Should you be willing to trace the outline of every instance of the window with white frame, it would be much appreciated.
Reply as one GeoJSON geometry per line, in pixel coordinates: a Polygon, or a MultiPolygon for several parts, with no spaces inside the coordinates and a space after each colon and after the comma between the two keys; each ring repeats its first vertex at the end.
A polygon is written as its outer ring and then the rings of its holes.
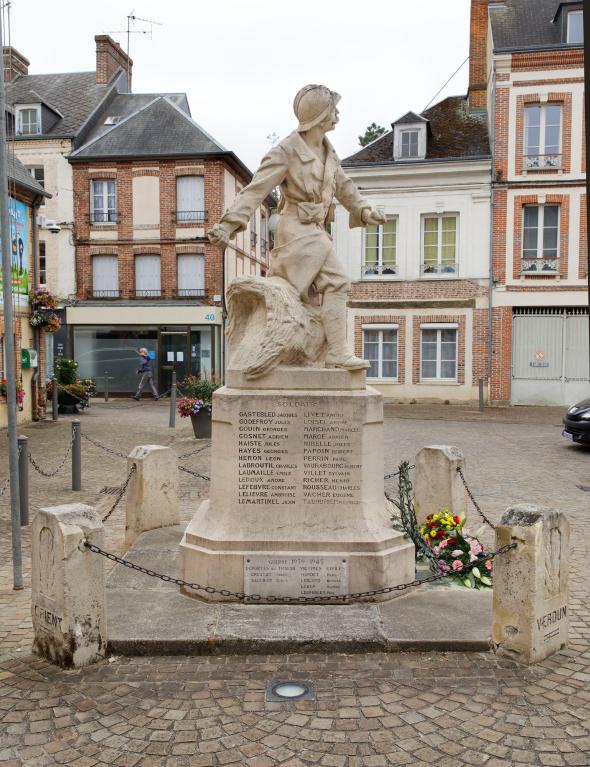
{"type": "Polygon", "coordinates": [[[16,119],[17,133],[23,135],[33,135],[41,133],[41,109],[40,105],[25,105],[17,107],[16,119]]]}
{"type": "Polygon", "coordinates": [[[176,181],[177,194],[176,211],[176,219],[177,223],[204,223],[206,219],[205,203],[204,180],[204,176],[179,176],[176,181]]]}
{"type": "Polygon", "coordinates": [[[559,244],[559,205],[525,205],[523,209],[523,216],[522,259],[521,268],[523,273],[532,273],[537,272],[550,273],[558,271],[559,244]]]}
{"type": "Polygon", "coordinates": [[[102,298],[117,298],[119,294],[118,269],[118,260],[116,255],[96,255],[92,257],[92,293],[93,297],[102,298]]]}
{"type": "Polygon", "coordinates": [[[91,216],[91,223],[95,224],[116,223],[117,219],[116,204],[116,181],[112,180],[92,180],[90,192],[91,216]]]}
{"type": "Polygon", "coordinates": [[[549,103],[545,104],[530,104],[525,107],[525,124],[524,169],[547,168],[560,168],[562,164],[561,143],[562,108],[560,104],[549,103]]]}
{"type": "Polygon", "coordinates": [[[435,275],[453,275],[457,273],[458,216],[454,214],[438,214],[436,215],[427,215],[422,218],[422,274],[435,275]]]}
{"type": "Polygon", "coordinates": [[[135,258],[135,295],[140,298],[159,297],[161,294],[161,278],[160,255],[155,255],[148,254],[144,255],[137,255],[135,258]]]}
{"type": "Polygon", "coordinates": [[[421,325],[420,331],[421,335],[421,360],[420,377],[421,381],[457,381],[457,332],[458,326],[455,324],[421,325]]]}
{"type": "Polygon", "coordinates": [[[567,43],[583,43],[584,39],[583,18],[583,10],[572,10],[567,15],[567,43]]]}
{"type": "Polygon", "coordinates": [[[419,135],[419,130],[401,130],[401,158],[414,158],[418,157],[419,135]]]}
{"type": "Polygon", "coordinates": [[[45,183],[44,172],[44,166],[26,166],[28,171],[35,180],[44,188],[45,183]]]}
{"type": "Polygon", "coordinates": [[[389,276],[397,274],[396,256],[397,252],[397,218],[391,217],[383,224],[367,225],[365,229],[365,236],[364,259],[362,271],[364,276],[389,276]]]}
{"type": "Polygon", "coordinates": [[[373,324],[362,327],[362,340],[363,358],[371,363],[366,377],[381,379],[397,379],[398,375],[398,325],[388,325],[373,324]]]}
{"type": "Polygon", "coordinates": [[[178,286],[177,293],[179,297],[197,297],[205,295],[205,256],[196,254],[179,254],[177,257],[177,272],[178,286]]]}

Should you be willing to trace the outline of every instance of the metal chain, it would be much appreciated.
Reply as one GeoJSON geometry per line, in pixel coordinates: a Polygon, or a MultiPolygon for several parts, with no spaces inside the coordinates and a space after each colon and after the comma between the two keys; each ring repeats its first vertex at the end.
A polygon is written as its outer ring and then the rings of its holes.
{"type": "MultiPolygon", "coordinates": [[[[384,476],[384,480],[388,480],[396,477],[400,475],[400,470],[398,470],[398,471],[384,476]]],[[[416,465],[408,465],[407,468],[409,470],[414,469],[416,465]]]]}
{"type": "Polygon", "coordinates": [[[85,433],[82,433],[82,437],[88,441],[92,444],[110,454],[126,459],[127,457],[126,455],[109,447],[104,445],[96,440],[85,433]]]}
{"type": "Polygon", "coordinates": [[[462,471],[460,467],[457,467],[457,472],[461,479],[468,496],[476,510],[479,514],[483,520],[491,529],[495,530],[496,526],[492,523],[484,513],[475,499],[472,492],[468,486],[462,471]]]}
{"type": "Polygon", "coordinates": [[[71,439],[66,451],[60,463],[54,471],[48,472],[38,465],[29,450],[28,459],[33,468],[41,475],[47,478],[51,478],[57,475],[64,466],[71,452],[76,436],[77,430],[77,426],[73,424],[71,439]]]}
{"type": "Polygon", "coordinates": [[[187,453],[179,455],[177,460],[181,460],[187,458],[203,451],[211,447],[211,443],[209,443],[204,446],[196,449],[187,453]]]}
{"type": "Polygon", "coordinates": [[[10,484],[10,477],[8,477],[0,489],[0,497],[3,497],[10,484]]]}
{"type": "Polygon", "coordinates": [[[210,481],[210,477],[206,475],[200,473],[187,468],[179,464],[178,468],[182,471],[193,476],[200,478],[206,481],[210,481]]]}
{"type": "Polygon", "coordinates": [[[136,466],[134,463],[130,468],[128,475],[122,486],[120,488],[116,499],[114,503],[110,509],[107,513],[102,519],[103,524],[108,520],[115,510],[125,494],[132,476],[136,470],[136,466]]]}
{"type": "MultiPolygon", "coordinates": [[[[299,597],[271,595],[263,596],[256,594],[249,594],[188,582],[175,577],[159,573],[117,556],[85,540],[83,545],[91,551],[128,568],[176,585],[211,594],[217,594],[227,597],[233,597],[241,600],[262,601],[276,603],[318,604],[327,602],[357,600],[408,589],[422,584],[439,580],[457,574],[453,572],[447,573],[438,573],[420,580],[414,580],[410,582],[393,586],[361,592],[354,592],[342,595],[299,597]]],[[[475,567],[493,559],[516,547],[517,543],[510,543],[466,566],[462,572],[469,571],[475,567]]]]}

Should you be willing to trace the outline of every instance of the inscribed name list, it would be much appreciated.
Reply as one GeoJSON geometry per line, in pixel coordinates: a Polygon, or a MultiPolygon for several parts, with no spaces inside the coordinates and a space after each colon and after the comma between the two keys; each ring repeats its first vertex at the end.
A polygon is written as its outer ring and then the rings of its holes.
{"type": "Polygon", "coordinates": [[[274,409],[262,410],[241,410],[238,417],[237,432],[237,502],[241,505],[272,506],[302,506],[358,505],[360,500],[361,464],[361,428],[360,417],[352,402],[337,411],[331,410],[323,398],[296,397],[285,400],[273,398],[274,409]]]}
{"type": "Polygon", "coordinates": [[[348,559],[336,556],[311,557],[250,555],[244,558],[244,593],[266,597],[325,597],[348,594],[348,559]]]}

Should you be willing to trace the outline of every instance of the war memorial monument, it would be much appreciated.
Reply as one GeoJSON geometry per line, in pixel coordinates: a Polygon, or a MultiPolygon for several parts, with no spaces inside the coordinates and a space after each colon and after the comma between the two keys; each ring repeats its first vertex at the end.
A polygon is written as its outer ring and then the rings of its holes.
{"type": "Polygon", "coordinates": [[[345,174],[326,134],[337,125],[339,95],[320,85],[307,85],[298,92],[293,105],[299,126],[264,157],[257,173],[209,235],[211,241],[225,248],[236,233],[245,229],[255,208],[277,185],[280,189],[279,219],[268,278],[244,276],[234,279],[227,290],[229,362],[225,386],[214,395],[210,499],[202,502],[181,541],[181,570],[184,580],[223,584],[224,589],[266,596],[310,597],[335,595],[382,588],[414,578],[414,545],[392,527],[384,495],[383,408],[381,395],[366,385],[365,370],[369,363],[350,354],[346,341],[346,305],[349,282],[337,258],[326,225],[333,220],[335,200],[348,209],[351,228],[384,221],[384,215],[374,209],[345,174]]]}

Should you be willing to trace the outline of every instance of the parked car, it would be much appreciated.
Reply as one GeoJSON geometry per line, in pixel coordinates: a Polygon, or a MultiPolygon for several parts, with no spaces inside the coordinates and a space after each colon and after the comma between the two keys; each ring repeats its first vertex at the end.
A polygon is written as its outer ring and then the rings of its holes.
{"type": "Polygon", "coordinates": [[[563,419],[564,428],[562,435],[567,439],[576,443],[590,445],[590,398],[587,398],[569,408],[563,419]]]}

